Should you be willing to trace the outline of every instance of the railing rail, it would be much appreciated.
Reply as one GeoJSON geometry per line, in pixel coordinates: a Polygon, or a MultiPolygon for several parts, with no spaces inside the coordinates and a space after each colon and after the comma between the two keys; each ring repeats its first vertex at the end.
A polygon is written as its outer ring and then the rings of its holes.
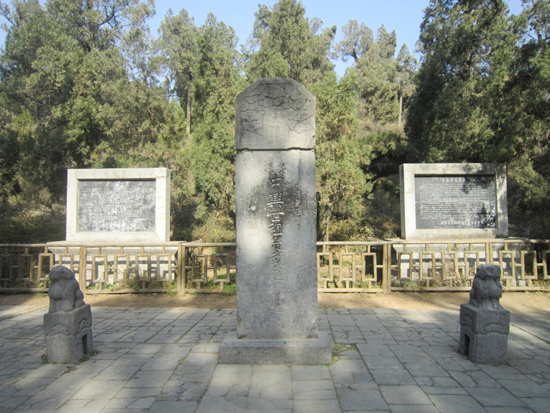
{"type": "MultiPolygon", "coordinates": [[[[500,265],[502,272],[501,280],[505,291],[525,291],[550,290],[549,262],[550,240],[513,239],[440,240],[421,241],[385,240],[362,242],[317,242],[317,266],[318,288],[320,292],[351,292],[388,293],[396,291],[469,291],[477,267],[485,262],[500,265]]],[[[47,291],[49,283],[48,272],[56,265],[65,265],[76,274],[82,288],[87,294],[102,293],[153,292],[193,292],[234,294],[236,287],[236,243],[175,242],[142,244],[114,243],[98,245],[63,243],[44,244],[0,244],[0,292],[47,291]]]]}

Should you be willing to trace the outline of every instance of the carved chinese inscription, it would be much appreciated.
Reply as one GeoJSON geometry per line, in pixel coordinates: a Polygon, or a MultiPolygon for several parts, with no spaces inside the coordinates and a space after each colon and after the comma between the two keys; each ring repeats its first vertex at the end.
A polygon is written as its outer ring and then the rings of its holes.
{"type": "Polygon", "coordinates": [[[274,324],[276,329],[281,329],[283,326],[283,316],[280,310],[280,303],[281,299],[280,295],[283,285],[282,265],[283,239],[283,232],[285,209],[285,203],[283,195],[284,183],[284,164],[282,161],[279,166],[279,171],[274,171],[272,162],[269,165],[269,186],[267,208],[267,215],[270,235],[272,240],[270,261],[271,267],[271,276],[269,289],[273,292],[273,303],[271,308],[274,324]]]}
{"type": "Polygon", "coordinates": [[[471,175],[473,176],[415,176],[416,210],[416,228],[421,229],[457,229],[480,228],[496,228],[497,218],[497,202],[495,176],[471,175]]]}
{"type": "Polygon", "coordinates": [[[95,232],[142,232],[155,230],[156,183],[154,179],[148,180],[82,180],[78,182],[77,214],[77,230],[95,232]]]}

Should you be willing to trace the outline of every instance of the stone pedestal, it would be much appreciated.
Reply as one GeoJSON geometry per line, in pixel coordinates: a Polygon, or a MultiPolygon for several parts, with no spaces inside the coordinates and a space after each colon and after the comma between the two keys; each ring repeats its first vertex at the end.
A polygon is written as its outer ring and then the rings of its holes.
{"type": "Polygon", "coordinates": [[[57,266],[50,271],[49,276],[51,282],[48,294],[50,298],[50,305],[49,312],[45,314],[43,327],[46,338],[47,356],[48,363],[78,363],[84,354],[88,354],[93,350],[92,333],[92,315],[90,305],[84,304],[83,295],[75,278],[75,274],[65,267],[57,266]]]}
{"type": "Polygon", "coordinates": [[[320,332],[318,338],[277,340],[269,339],[262,340],[256,339],[237,338],[237,332],[233,331],[228,334],[220,346],[220,353],[219,362],[223,364],[271,364],[310,365],[330,363],[332,358],[332,341],[330,336],[325,332],[320,332]]]}
{"type": "Polygon", "coordinates": [[[229,334],[220,346],[220,362],[242,364],[324,364],[331,361],[332,345],[329,337],[318,333],[318,320],[316,248],[315,125],[315,98],[301,85],[291,79],[261,79],[242,92],[236,100],[236,131],[237,289],[237,331],[229,334]]]}
{"type": "Polygon", "coordinates": [[[468,304],[462,304],[460,310],[460,338],[459,353],[468,356],[473,362],[484,364],[497,363],[502,364],[507,362],[507,348],[510,320],[510,312],[502,308],[499,301],[502,295],[502,287],[500,283],[500,267],[493,265],[481,265],[478,269],[475,276],[470,294],[470,300],[468,304]]]}
{"type": "Polygon", "coordinates": [[[48,363],[77,363],[81,359],[83,355],[91,352],[93,348],[92,335],[92,317],[90,305],[88,304],[69,312],[48,313],[44,315],[44,330],[46,338],[47,356],[48,363]]]}
{"type": "Polygon", "coordinates": [[[506,310],[486,310],[475,307],[469,304],[462,304],[460,311],[460,323],[461,327],[459,352],[467,356],[474,362],[482,364],[497,363],[502,364],[506,363],[507,357],[507,347],[510,319],[510,312],[506,310]]]}

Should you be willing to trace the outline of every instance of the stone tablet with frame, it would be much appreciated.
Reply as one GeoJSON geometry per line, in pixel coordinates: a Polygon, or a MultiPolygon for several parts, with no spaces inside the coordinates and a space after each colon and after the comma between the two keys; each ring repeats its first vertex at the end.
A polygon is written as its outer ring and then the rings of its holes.
{"type": "Polygon", "coordinates": [[[460,164],[404,164],[400,166],[401,210],[401,226],[402,238],[414,240],[422,239],[477,238],[508,237],[508,224],[506,178],[505,168],[496,164],[462,163],[460,164]]]}
{"type": "Polygon", "coordinates": [[[66,240],[79,242],[165,242],[170,240],[170,171],[165,168],[121,168],[117,169],[68,169],[67,203],[66,240]]]}

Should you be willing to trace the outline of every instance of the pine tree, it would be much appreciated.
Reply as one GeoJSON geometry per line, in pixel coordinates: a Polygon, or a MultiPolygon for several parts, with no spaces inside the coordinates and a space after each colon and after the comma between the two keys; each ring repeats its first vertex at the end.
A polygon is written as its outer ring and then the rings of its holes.
{"type": "Polygon", "coordinates": [[[161,55],[161,66],[167,70],[167,79],[170,86],[175,93],[186,113],[187,124],[186,129],[189,138],[191,131],[191,111],[192,87],[195,67],[197,55],[196,48],[197,29],[192,18],[185,9],[182,9],[178,15],[174,15],[170,9],[164,20],[161,24],[159,30],[161,34],[157,47],[161,55]]]}
{"type": "Polygon", "coordinates": [[[195,232],[195,237],[213,241],[234,240],[235,195],[234,180],[234,164],[236,154],[234,140],[235,100],[239,92],[244,89],[244,81],[240,78],[237,65],[238,54],[235,48],[237,41],[234,30],[218,20],[210,13],[205,24],[199,28],[197,36],[197,55],[194,71],[192,111],[196,114],[192,120],[192,127],[194,142],[192,153],[192,168],[197,191],[203,198],[196,215],[198,228],[195,232]]]}
{"type": "Polygon", "coordinates": [[[495,87],[495,96],[499,91],[503,97],[493,105],[494,113],[493,127],[499,143],[497,155],[499,161],[508,163],[509,179],[509,207],[512,233],[523,236],[546,238],[550,236],[550,166],[550,36],[550,3],[546,0],[529,0],[524,2],[524,11],[513,19],[514,31],[519,38],[508,73],[507,81],[495,87]],[[517,222],[522,224],[513,225],[517,222]]]}
{"type": "Polygon", "coordinates": [[[483,161],[494,158],[498,142],[490,118],[490,113],[497,97],[491,94],[494,85],[501,84],[506,81],[507,67],[515,42],[508,19],[508,10],[503,0],[478,0],[462,1],[432,0],[426,10],[421,29],[420,39],[423,56],[417,79],[417,88],[407,118],[407,134],[413,147],[417,150],[417,159],[423,161],[483,161]]]}
{"type": "Polygon", "coordinates": [[[356,102],[353,82],[348,77],[338,83],[333,79],[328,78],[324,81],[317,83],[311,87],[311,92],[317,97],[316,152],[316,165],[319,217],[318,239],[331,240],[344,240],[363,235],[361,225],[364,210],[363,199],[366,189],[366,182],[360,166],[360,159],[361,149],[357,146],[356,133],[356,102]]]}
{"type": "Polygon", "coordinates": [[[248,78],[251,82],[259,78],[268,77],[291,78],[303,84],[312,84],[323,79],[327,76],[334,76],[334,66],[328,57],[336,30],[335,26],[321,31],[322,23],[319,19],[314,19],[310,22],[305,16],[305,9],[298,0],[281,0],[275,4],[271,10],[265,5],[259,6],[259,11],[255,13],[256,17],[253,34],[249,40],[248,47],[245,57],[246,61],[245,70],[248,78]]]}

